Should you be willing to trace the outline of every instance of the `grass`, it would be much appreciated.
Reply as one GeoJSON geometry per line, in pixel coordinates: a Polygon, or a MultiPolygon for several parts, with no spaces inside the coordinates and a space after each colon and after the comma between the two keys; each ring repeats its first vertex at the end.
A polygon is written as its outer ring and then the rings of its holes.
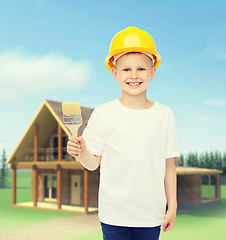
{"type": "MultiPolygon", "coordinates": [[[[214,206],[198,209],[188,212],[182,214],[178,214],[176,220],[174,228],[166,233],[161,230],[160,236],[160,240],[178,240],[183,238],[183,240],[212,240],[225,239],[226,233],[226,229],[225,225],[226,221],[226,185],[221,185],[221,204],[214,206]]],[[[3,189],[0,189],[0,230],[13,226],[27,227],[39,222],[55,218],[76,216],[76,214],[56,212],[19,208],[15,208],[11,206],[11,188],[7,188],[3,189]]],[[[28,175],[25,178],[23,173],[17,177],[17,194],[18,202],[22,202],[31,201],[31,180],[28,175]]],[[[103,239],[101,229],[99,228],[88,235],[70,240],[78,240],[103,239]]],[[[207,194],[208,189],[206,186],[202,186],[203,191],[203,195],[207,194]]]]}
{"type": "MultiPolygon", "coordinates": [[[[7,188],[0,188],[0,229],[4,229],[14,225],[16,226],[25,227],[33,225],[36,223],[52,219],[63,217],[79,216],[81,214],[72,213],[56,212],[40,210],[29,209],[21,208],[17,208],[13,207],[11,203],[12,195],[12,191],[11,186],[7,188]]],[[[32,200],[31,182],[31,178],[27,177],[17,177],[17,202],[27,202],[32,200]]],[[[7,183],[11,184],[11,179],[9,179],[7,183]]]]}
{"type": "Polygon", "coordinates": [[[215,197],[215,185],[210,185],[210,190],[211,188],[210,193],[210,197],[209,194],[209,185],[202,185],[201,188],[201,197],[203,198],[207,198],[211,197],[209,198],[214,199],[215,197]]]}
{"type": "MultiPolygon", "coordinates": [[[[167,232],[161,231],[159,240],[181,240],[179,239],[188,240],[211,240],[226,239],[226,229],[225,225],[226,221],[226,185],[221,185],[221,204],[209,207],[205,207],[181,214],[177,215],[174,228],[167,232]]],[[[72,239],[75,240],[82,240],[99,239],[103,239],[101,230],[97,228],[97,230],[90,234],[83,237],[72,239]]],[[[203,195],[206,195],[208,190],[208,186],[203,185],[202,188],[204,192],[203,195]]]]}

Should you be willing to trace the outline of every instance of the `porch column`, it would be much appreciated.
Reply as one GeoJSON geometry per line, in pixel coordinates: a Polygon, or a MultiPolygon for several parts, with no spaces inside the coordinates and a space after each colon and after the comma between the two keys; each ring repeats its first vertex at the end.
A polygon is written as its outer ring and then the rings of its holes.
{"type": "MultiPolygon", "coordinates": [[[[37,205],[37,167],[34,165],[33,164],[32,171],[32,196],[33,206],[36,207],[37,205]]],[[[35,126],[34,143],[34,162],[37,162],[38,160],[38,147],[39,131],[39,126],[36,122],[35,126]]]]}
{"type": "Polygon", "coordinates": [[[34,144],[34,161],[37,162],[38,160],[38,145],[39,131],[39,126],[37,123],[35,126],[34,144]]]}
{"type": "Polygon", "coordinates": [[[62,161],[62,129],[59,123],[58,124],[58,161],[62,161]]]}
{"type": "Polygon", "coordinates": [[[209,173],[208,177],[209,183],[209,199],[211,199],[211,175],[209,173]]]}
{"type": "Polygon", "coordinates": [[[84,169],[84,211],[86,215],[88,212],[88,170],[86,169],[84,169]]]}
{"type": "Polygon", "coordinates": [[[11,165],[12,171],[12,204],[16,204],[16,167],[15,165],[11,165]]]}
{"type": "Polygon", "coordinates": [[[37,171],[38,171],[36,167],[37,166],[33,166],[32,171],[32,194],[33,206],[36,207],[37,205],[37,171]]]}
{"type": "Polygon", "coordinates": [[[216,174],[215,177],[215,195],[217,199],[220,199],[220,174],[216,174]]]}
{"type": "Polygon", "coordinates": [[[61,184],[62,180],[61,182],[62,176],[62,170],[60,166],[58,166],[57,171],[57,208],[60,209],[61,209],[61,184]]]}

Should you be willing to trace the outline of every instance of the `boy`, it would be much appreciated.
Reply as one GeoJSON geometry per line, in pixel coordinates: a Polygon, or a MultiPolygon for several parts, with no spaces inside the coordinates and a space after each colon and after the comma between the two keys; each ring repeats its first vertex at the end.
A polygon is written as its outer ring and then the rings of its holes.
{"type": "Polygon", "coordinates": [[[116,34],[112,40],[109,53],[105,60],[105,64],[119,84],[122,90],[122,97],[103,104],[95,108],[91,115],[87,125],[83,132],[82,136],[75,138],[69,137],[67,149],[68,153],[75,157],[86,168],[92,171],[100,167],[100,179],[98,203],[99,207],[99,217],[102,228],[104,240],[122,239],[127,240],[159,240],[160,226],[165,232],[173,228],[175,222],[177,205],[176,194],[176,175],[174,157],[179,156],[173,110],[168,107],[159,103],[148,100],[146,96],[147,87],[154,76],[161,59],[155,48],[154,41],[148,33],[136,27],[129,27],[116,34]],[[165,215],[167,199],[168,209],[165,215]]]}

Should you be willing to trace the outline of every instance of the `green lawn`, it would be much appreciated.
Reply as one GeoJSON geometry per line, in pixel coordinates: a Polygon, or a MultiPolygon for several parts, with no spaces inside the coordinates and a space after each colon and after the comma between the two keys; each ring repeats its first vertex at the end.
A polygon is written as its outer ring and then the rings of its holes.
{"type": "MultiPolygon", "coordinates": [[[[175,225],[173,229],[167,232],[161,231],[160,234],[160,240],[212,240],[222,240],[226,239],[226,185],[221,185],[221,204],[215,206],[207,207],[181,214],[178,214],[176,220],[175,225]]],[[[84,237],[73,239],[75,240],[79,240],[102,239],[102,232],[98,229],[91,234],[84,237]]],[[[209,192],[208,186],[204,185],[202,187],[202,196],[208,196],[208,190],[209,192]]],[[[214,188],[212,185],[211,190],[214,194],[214,188]]]]}
{"type": "MultiPolygon", "coordinates": [[[[35,223],[47,220],[61,217],[74,216],[79,215],[79,214],[49,211],[20,208],[12,207],[11,202],[12,193],[12,189],[10,188],[0,188],[0,229],[6,228],[11,226],[15,224],[17,226],[21,226],[21,227],[35,224],[35,223]]],[[[20,177],[20,174],[17,178],[17,202],[27,202],[32,200],[31,182],[31,178],[27,176],[25,177],[20,177]]],[[[8,181],[9,184],[11,184],[11,177],[8,181]]]]}
{"type": "MultiPolygon", "coordinates": [[[[160,234],[160,240],[182,240],[180,239],[187,240],[222,240],[226,239],[226,185],[221,185],[221,204],[215,206],[207,207],[181,214],[178,214],[176,220],[174,228],[167,232],[161,231],[160,234]]],[[[90,234],[84,237],[73,239],[78,240],[102,239],[102,234],[99,229],[90,234]]],[[[205,196],[205,193],[208,190],[205,185],[202,188],[205,196]]]]}
{"type": "MultiPolygon", "coordinates": [[[[222,201],[220,205],[208,207],[177,215],[176,222],[174,228],[168,232],[161,231],[160,236],[160,240],[181,240],[179,239],[188,240],[221,240],[226,239],[226,185],[221,185],[221,195],[222,201]]],[[[56,212],[38,210],[19,208],[15,208],[11,206],[11,188],[7,188],[5,189],[0,189],[0,229],[6,228],[14,225],[23,227],[35,224],[35,223],[60,217],[75,216],[76,214],[56,212]]],[[[17,196],[18,202],[31,201],[31,180],[28,176],[24,177],[18,175],[17,182],[17,196]]],[[[102,239],[102,233],[99,227],[96,231],[84,237],[73,239],[76,240],[91,240],[102,239]]],[[[209,190],[204,185],[202,188],[204,192],[209,190]]]]}

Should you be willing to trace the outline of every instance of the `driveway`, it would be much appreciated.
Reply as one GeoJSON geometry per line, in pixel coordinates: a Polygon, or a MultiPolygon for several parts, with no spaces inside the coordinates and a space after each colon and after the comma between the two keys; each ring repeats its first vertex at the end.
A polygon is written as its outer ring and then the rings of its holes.
{"type": "Polygon", "coordinates": [[[0,231],[0,239],[9,240],[66,240],[70,240],[87,234],[94,231],[94,230],[99,228],[101,232],[101,227],[97,212],[96,214],[91,214],[82,216],[70,217],[53,219],[27,227],[13,227],[13,226],[8,229],[0,231]]]}

